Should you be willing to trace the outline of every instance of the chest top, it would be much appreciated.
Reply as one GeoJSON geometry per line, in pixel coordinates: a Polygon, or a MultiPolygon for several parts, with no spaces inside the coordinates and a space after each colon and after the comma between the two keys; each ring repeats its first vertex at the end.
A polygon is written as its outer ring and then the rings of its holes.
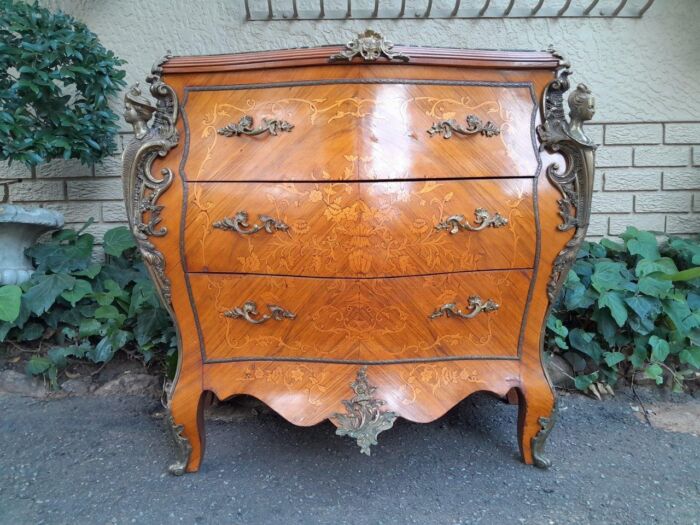
{"type": "Polygon", "coordinates": [[[588,225],[594,147],[580,127],[593,114],[593,99],[584,85],[570,95],[571,121],[564,118],[564,94],[569,88],[569,65],[553,52],[479,51],[394,46],[370,30],[346,45],[204,57],[169,57],[157,63],[147,81],[155,103],[136,86],[126,95],[125,119],[134,126],[135,139],[124,152],[127,205],[132,228],[154,280],[177,325],[180,338],[179,371],[171,396],[171,412],[190,450],[180,469],[195,470],[201,457],[198,415],[202,391],[211,390],[221,399],[237,394],[255,395],[292,422],[306,426],[330,417],[340,434],[355,437],[365,453],[398,415],[414,421],[432,421],[474,390],[487,390],[522,401],[521,440],[525,462],[537,461],[537,439],[555,401],[540,360],[543,322],[588,225]]]}

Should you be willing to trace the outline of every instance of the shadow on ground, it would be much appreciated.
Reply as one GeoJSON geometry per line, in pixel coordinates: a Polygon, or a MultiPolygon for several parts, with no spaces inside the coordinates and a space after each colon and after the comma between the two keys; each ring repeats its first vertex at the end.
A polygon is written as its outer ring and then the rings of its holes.
{"type": "Polygon", "coordinates": [[[114,523],[341,524],[481,524],[696,523],[700,517],[700,438],[689,434],[671,433],[650,427],[633,416],[632,400],[623,396],[602,403],[579,396],[560,396],[559,420],[548,442],[548,453],[555,465],[547,472],[521,464],[517,451],[516,430],[517,409],[485,395],[474,395],[434,423],[421,425],[399,420],[393,429],[382,434],[371,458],[361,454],[352,440],[335,436],[333,426],[328,422],[309,428],[295,427],[274,414],[263,414],[233,422],[207,422],[207,451],[200,473],[177,478],[164,473],[174,449],[161,421],[151,416],[161,408],[153,399],[80,397],[57,400],[37,400],[16,396],[0,396],[0,451],[0,523],[114,523]]]}

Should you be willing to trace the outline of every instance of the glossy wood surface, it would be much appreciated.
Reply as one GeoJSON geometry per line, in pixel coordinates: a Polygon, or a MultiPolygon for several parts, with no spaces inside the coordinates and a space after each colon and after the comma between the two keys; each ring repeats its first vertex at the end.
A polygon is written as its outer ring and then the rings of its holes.
{"type": "Polygon", "coordinates": [[[490,86],[409,84],[404,82],[429,82],[421,79],[372,84],[352,84],[351,81],[373,82],[377,79],[321,79],[314,85],[236,89],[235,84],[228,87],[189,87],[183,109],[189,143],[184,169],[187,179],[192,181],[289,180],[293,181],[427,179],[515,176],[533,176],[537,170],[538,162],[531,125],[536,107],[530,85],[505,82],[489,82],[490,86]],[[485,124],[490,120],[501,132],[495,136],[453,134],[449,139],[427,133],[434,123],[452,118],[465,127],[467,115],[475,115],[485,124]],[[290,131],[252,136],[223,136],[217,131],[245,116],[252,116],[256,127],[264,118],[287,121],[295,127],[290,131]]]}
{"type": "MultiPolygon", "coordinates": [[[[411,121],[419,137],[413,140],[404,124],[394,139],[387,119],[376,120],[373,113],[391,115],[391,103],[371,104],[365,117],[343,117],[347,125],[306,144],[300,133],[258,139],[218,137],[211,151],[213,124],[205,134],[207,119],[236,120],[240,113],[217,117],[213,102],[230,103],[233,91],[200,91],[195,101],[191,87],[314,81],[321,79],[391,79],[527,83],[538,103],[558,61],[548,53],[523,54],[413,51],[423,57],[408,65],[380,63],[325,66],[320,56],[333,48],[217,57],[175,57],[164,65],[164,81],[173,87],[186,112],[177,122],[181,142],[165,157],[154,161],[153,172],[170,167],[177,179],[160,198],[162,225],[169,234],[149,239],[165,257],[180,340],[180,363],[168,407],[192,447],[186,470],[197,471],[204,453],[203,392],[213,391],[221,400],[240,393],[256,396],[292,423],[309,426],[344,411],[361,364],[262,360],[268,357],[339,354],[386,360],[400,358],[396,342],[413,357],[467,356],[465,360],[369,365],[367,375],[386,409],[414,422],[433,421],[471,393],[484,390],[519,400],[519,442],[524,462],[533,463],[532,439],[541,429],[540,419],[551,415],[555,399],[539,355],[548,300],[546,291],[554,260],[574,232],[558,230],[560,193],[541,171],[554,162],[564,165],[562,157],[538,152],[539,143],[532,144],[534,126],[542,119],[523,89],[451,87],[449,96],[500,101],[505,115],[512,115],[513,138],[454,137],[447,141],[420,131],[433,118],[416,112],[411,121]],[[445,242],[467,243],[464,257],[431,258],[423,252],[402,263],[401,254],[380,257],[382,242],[359,232],[345,237],[362,248],[352,263],[349,250],[335,247],[337,258],[314,263],[312,251],[293,257],[294,249],[307,248],[306,238],[276,263],[268,240],[282,238],[276,234],[239,239],[232,232],[216,231],[202,239],[205,225],[245,204],[252,215],[262,203],[282,202],[280,195],[288,192],[283,180],[290,173],[304,181],[292,186],[318,187],[322,197],[317,208],[311,200],[287,198],[279,210],[298,231],[303,209],[311,218],[323,210],[323,189],[362,179],[363,201],[357,189],[354,203],[364,202],[370,208],[408,188],[409,201],[394,200],[389,232],[414,240],[402,225],[454,212],[420,205],[419,189],[435,181],[438,194],[450,186],[454,201],[472,203],[472,194],[512,211],[510,228],[460,233],[445,242]],[[438,301],[456,300],[462,308],[468,295],[480,290],[499,294],[501,310],[469,320],[445,319],[428,320],[426,312],[438,301]],[[255,326],[221,316],[222,310],[252,299],[260,302],[276,299],[300,317],[255,326]],[[363,307],[346,310],[344,325],[339,314],[318,316],[317,322],[331,320],[330,335],[312,335],[314,328],[299,320],[337,306],[330,301],[335,287],[350,289],[350,297],[366,297],[363,307]],[[387,314],[371,325],[365,307],[404,309],[407,322],[400,337],[383,333],[398,317],[387,314]],[[422,345],[450,332],[488,342],[478,352],[488,358],[474,361],[477,345],[469,343],[428,348],[422,345]],[[246,334],[271,334],[283,344],[243,344],[246,334]],[[248,183],[190,183],[194,180],[244,181],[256,173],[246,194],[234,190],[248,183]],[[485,271],[406,277],[412,274],[496,269],[510,266],[511,271],[485,271]],[[509,178],[518,173],[535,175],[536,193],[528,183],[509,178]],[[345,160],[346,153],[360,158],[367,152],[373,156],[366,166],[345,160]],[[252,358],[257,360],[207,363],[214,356],[252,358]],[[255,254],[266,263],[256,272],[244,260],[255,254]],[[330,177],[313,180],[310,176],[326,162],[330,177]],[[340,325],[352,328],[346,337],[333,333],[340,325]],[[499,284],[493,275],[509,275],[510,285],[499,284]],[[389,184],[373,182],[372,171],[382,180],[405,179],[389,184]],[[485,180],[446,181],[441,178],[479,177],[485,180]],[[198,197],[206,212],[197,209],[194,189],[202,187],[198,197]],[[274,277],[261,274],[315,275],[319,277],[274,277]],[[254,275],[224,275],[204,271],[258,273],[254,275]],[[301,342],[314,347],[306,350],[288,348],[301,342]],[[284,148],[284,141],[302,140],[293,148],[284,148]],[[516,195],[525,196],[519,205],[511,208],[516,195]],[[373,341],[359,352],[359,341],[373,341]]],[[[418,93],[412,83],[395,92],[364,84],[375,99],[384,93],[418,93]]],[[[308,133],[314,133],[307,113],[295,107],[285,115],[305,115],[308,133]]],[[[323,96],[340,97],[339,91],[328,90],[323,96]]],[[[364,224],[381,224],[368,214],[364,224]]],[[[333,238],[318,226],[319,238],[333,238]]],[[[425,96],[439,93],[421,85],[425,96]]],[[[471,210],[453,210],[470,218],[471,210]]],[[[253,114],[257,123],[265,114],[253,114]]]]}
{"type": "Polygon", "coordinates": [[[532,178],[495,180],[389,182],[375,183],[200,183],[188,185],[187,219],[185,229],[185,253],[188,270],[194,272],[225,272],[327,277],[370,277],[416,275],[487,269],[533,268],[535,256],[535,225],[532,178]],[[259,217],[267,215],[286,224],[289,230],[246,234],[214,227],[224,219],[232,217],[242,210],[249,214],[250,228],[264,224],[259,217]],[[480,231],[460,230],[456,233],[435,228],[450,216],[461,215],[473,226],[477,226],[475,211],[481,207],[493,217],[498,212],[508,223],[500,227],[489,226],[480,231]]]}
{"type": "Polygon", "coordinates": [[[518,341],[531,274],[529,269],[386,279],[325,279],[195,274],[189,276],[203,339],[205,361],[235,358],[253,359],[262,357],[372,362],[466,356],[516,357],[518,350],[518,341]],[[260,324],[224,317],[225,312],[242,305],[248,301],[255,302],[261,315],[269,311],[266,305],[277,305],[295,314],[296,319],[268,320],[260,324]],[[428,316],[445,303],[456,303],[465,314],[471,312],[466,304],[469,296],[478,296],[485,301],[491,299],[500,305],[499,310],[481,313],[470,319],[440,317],[432,319],[428,316]],[[513,327],[507,331],[498,328],[504,326],[513,327]]]}

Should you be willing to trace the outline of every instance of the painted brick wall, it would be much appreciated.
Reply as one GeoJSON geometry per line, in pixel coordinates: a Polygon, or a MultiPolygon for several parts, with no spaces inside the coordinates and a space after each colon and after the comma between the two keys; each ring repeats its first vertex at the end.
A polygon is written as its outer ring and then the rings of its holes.
{"type": "MultiPolygon", "coordinates": [[[[241,0],[121,0],[117,2],[97,2],[86,0],[40,0],[49,7],[61,9],[84,21],[107,47],[126,60],[127,82],[143,81],[154,60],[169,49],[175,54],[202,54],[271,49],[345,42],[370,25],[397,43],[501,49],[545,49],[552,43],[573,63],[573,83],[585,82],[598,98],[597,122],[587,127],[589,133],[600,145],[590,236],[617,235],[628,225],[673,234],[700,233],[700,70],[697,66],[700,46],[700,0],[657,0],[642,19],[480,20],[403,20],[246,23],[241,0]]],[[[17,203],[42,205],[63,211],[69,224],[79,224],[92,217],[97,221],[90,229],[97,234],[126,220],[121,190],[119,157],[114,157],[95,167],[85,167],[73,162],[55,162],[34,170],[0,165],[0,178],[22,177],[23,182],[11,186],[11,196],[17,203]]],[[[128,140],[127,128],[120,140],[128,140]]],[[[505,5],[505,0],[497,0],[494,4],[505,5]]],[[[120,111],[120,100],[114,106],[120,111]]]]}

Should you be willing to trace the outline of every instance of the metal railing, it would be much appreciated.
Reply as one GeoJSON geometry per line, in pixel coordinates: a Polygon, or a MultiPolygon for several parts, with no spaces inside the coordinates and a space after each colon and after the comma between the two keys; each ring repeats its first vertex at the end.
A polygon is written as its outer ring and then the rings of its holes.
{"type": "Polygon", "coordinates": [[[528,18],[641,18],[656,0],[545,0],[355,0],[281,0],[244,0],[246,21],[342,20],[453,19],[528,18]]]}

